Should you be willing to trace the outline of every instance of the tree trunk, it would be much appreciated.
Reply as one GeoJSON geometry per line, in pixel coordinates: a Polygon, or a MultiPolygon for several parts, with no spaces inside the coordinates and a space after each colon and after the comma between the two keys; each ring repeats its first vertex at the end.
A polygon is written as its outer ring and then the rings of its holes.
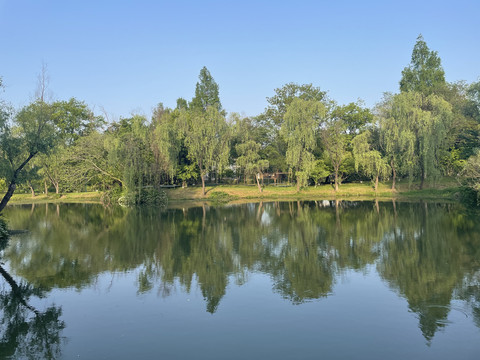
{"type": "Polygon", "coordinates": [[[394,191],[396,190],[395,185],[396,187],[396,171],[393,159],[391,162],[392,174],[393,174],[392,179],[392,190],[394,191]]]}
{"type": "Polygon", "coordinates": [[[204,197],[206,195],[205,186],[205,182],[204,175],[201,175],[202,185],[202,191],[204,197]]]}
{"type": "Polygon", "coordinates": [[[260,174],[257,174],[256,179],[257,184],[259,192],[262,193],[263,190],[260,184],[259,180],[260,174]]]}
{"type": "Polygon", "coordinates": [[[0,203],[0,212],[2,212],[5,207],[12,196],[16,188],[16,182],[19,174],[26,164],[34,157],[36,153],[30,153],[28,157],[14,172],[6,193],[2,199],[0,203]]]}
{"type": "Polygon", "coordinates": [[[28,185],[31,191],[31,195],[33,199],[35,196],[35,191],[30,181],[29,180],[28,185]]]}
{"type": "Polygon", "coordinates": [[[56,194],[59,194],[59,183],[58,182],[54,184],[55,188],[56,194]]]}
{"type": "Polygon", "coordinates": [[[422,168],[421,174],[421,178],[420,189],[422,190],[424,188],[425,172],[423,166],[422,168]]]}
{"type": "Polygon", "coordinates": [[[375,183],[374,190],[376,193],[378,189],[379,178],[378,174],[375,179],[375,183]]]}
{"type": "Polygon", "coordinates": [[[339,187],[338,184],[338,171],[335,171],[335,192],[337,192],[339,187]]]}
{"type": "Polygon", "coordinates": [[[44,191],[45,195],[48,195],[48,188],[46,180],[44,180],[44,191]]]}
{"type": "Polygon", "coordinates": [[[296,186],[297,192],[301,191],[300,190],[300,179],[301,178],[297,177],[296,186]]]}
{"type": "Polygon", "coordinates": [[[37,315],[39,314],[39,311],[35,308],[27,303],[23,295],[24,295],[21,288],[20,287],[15,281],[10,274],[6,271],[4,269],[1,265],[0,268],[0,273],[2,276],[7,282],[11,287],[13,294],[19,299],[20,303],[33,312],[37,315]]]}

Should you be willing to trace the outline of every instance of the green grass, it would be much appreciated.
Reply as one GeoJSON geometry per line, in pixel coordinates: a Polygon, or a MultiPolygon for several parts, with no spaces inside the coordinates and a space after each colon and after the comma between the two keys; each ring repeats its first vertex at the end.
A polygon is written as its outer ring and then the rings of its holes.
{"type": "Polygon", "coordinates": [[[8,204],[20,204],[43,203],[73,203],[77,202],[84,203],[101,203],[101,192],[82,192],[80,193],[72,193],[58,194],[52,193],[48,195],[40,194],[34,197],[30,194],[21,194],[15,193],[10,200],[8,204]]]}
{"type": "MultiPolygon", "coordinates": [[[[397,182],[397,191],[391,191],[391,183],[380,183],[377,193],[370,182],[341,184],[337,193],[332,185],[313,186],[297,191],[295,186],[266,186],[260,194],[256,185],[219,185],[206,187],[206,196],[202,196],[202,188],[197,186],[185,188],[177,188],[165,189],[169,202],[190,201],[210,201],[216,203],[274,200],[316,200],[349,199],[353,200],[386,199],[397,199],[401,200],[424,199],[458,200],[462,190],[454,178],[443,178],[434,185],[426,183],[424,189],[420,191],[418,182],[409,183],[405,180],[397,182]]],[[[53,202],[57,203],[68,202],[101,203],[101,192],[84,192],[80,193],[51,194],[47,196],[42,194],[32,198],[31,194],[14,194],[10,202],[12,204],[53,202]]]]}

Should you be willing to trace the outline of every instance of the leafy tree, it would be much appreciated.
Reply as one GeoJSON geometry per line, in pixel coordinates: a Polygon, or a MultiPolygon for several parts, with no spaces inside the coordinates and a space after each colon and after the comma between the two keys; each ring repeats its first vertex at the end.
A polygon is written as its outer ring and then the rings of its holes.
{"type": "Polygon", "coordinates": [[[262,160],[259,153],[260,151],[261,145],[257,143],[253,140],[248,140],[247,142],[238,144],[236,145],[236,149],[239,156],[237,159],[237,165],[244,170],[245,176],[249,175],[253,175],[255,176],[259,192],[263,192],[260,184],[259,179],[264,170],[268,168],[269,164],[268,160],[262,160]]]}
{"type": "MultiPolygon", "coordinates": [[[[218,84],[215,81],[206,67],[203,67],[200,71],[199,78],[199,82],[197,82],[195,90],[195,95],[190,104],[190,108],[201,111],[207,111],[207,107],[212,107],[216,109],[219,113],[225,115],[220,101],[218,84]]],[[[179,108],[184,108],[185,103],[183,99],[179,99],[180,102],[177,101],[177,107],[180,106],[179,108]]]]}
{"type": "Polygon", "coordinates": [[[77,188],[85,185],[89,183],[99,185],[104,189],[111,188],[113,184],[117,184],[121,187],[125,184],[122,178],[123,170],[123,163],[111,161],[109,161],[108,150],[105,144],[106,139],[106,135],[95,131],[79,139],[73,147],[69,148],[67,158],[68,168],[66,176],[68,180],[67,181],[71,186],[77,188]]]}
{"type": "Polygon", "coordinates": [[[439,162],[446,149],[446,143],[447,135],[451,125],[452,117],[451,105],[443,99],[433,94],[426,97],[419,93],[414,91],[395,95],[388,99],[384,105],[384,116],[380,121],[381,131],[386,152],[395,154],[399,156],[391,156],[389,160],[395,175],[397,167],[397,162],[401,162],[400,166],[404,172],[409,174],[411,178],[416,177],[421,180],[421,189],[424,185],[424,181],[428,178],[434,181],[439,174],[439,162]]]}
{"type": "MultiPolygon", "coordinates": [[[[176,110],[172,111],[168,109],[163,110],[163,104],[162,107],[162,111],[155,111],[153,119],[155,126],[152,142],[154,153],[160,166],[159,170],[165,171],[172,182],[178,172],[178,168],[180,165],[180,159],[183,142],[183,130],[180,125],[179,118],[180,111],[176,110]]],[[[160,103],[158,109],[160,108],[160,103]]]]}
{"type": "Polygon", "coordinates": [[[91,132],[102,127],[105,123],[103,117],[99,116],[95,116],[85,103],[73,98],[72,98],[67,101],[57,101],[52,104],[53,112],[52,116],[59,133],[59,136],[63,143],[68,146],[74,143],[79,137],[87,135],[91,132]]]}
{"type": "Polygon", "coordinates": [[[0,203],[0,212],[4,209],[14,192],[18,183],[24,180],[22,171],[29,162],[32,159],[38,154],[49,153],[56,143],[57,139],[57,135],[53,118],[52,106],[40,100],[37,100],[19,111],[13,119],[13,126],[9,124],[8,117],[5,117],[6,110],[2,111],[3,115],[0,121],[0,168],[9,185],[6,193],[0,203]]]}
{"type": "Polygon", "coordinates": [[[386,177],[390,173],[390,169],[386,161],[378,150],[373,149],[371,143],[371,132],[368,130],[358,135],[353,140],[353,153],[355,160],[355,168],[357,172],[361,168],[366,175],[374,178],[374,188],[376,193],[378,187],[379,177],[386,177]]]}
{"type": "Polygon", "coordinates": [[[313,100],[304,100],[300,98],[295,98],[288,106],[280,132],[287,144],[286,160],[288,165],[295,170],[297,181],[297,191],[299,191],[301,186],[305,185],[314,167],[314,158],[312,151],[316,144],[316,140],[315,135],[321,122],[325,115],[326,111],[325,107],[321,102],[313,100]]]}
{"type": "Polygon", "coordinates": [[[61,184],[66,188],[73,189],[69,186],[67,174],[68,170],[68,148],[74,145],[80,137],[85,136],[98,129],[105,124],[103,117],[99,116],[95,116],[85,103],[79,101],[72,97],[69,101],[57,101],[52,104],[52,117],[57,130],[58,140],[58,144],[52,152],[47,155],[40,156],[37,161],[41,168],[40,172],[44,175],[45,193],[48,192],[47,182],[53,185],[57,194],[59,193],[61,184]]]}
{"type": "Polygon", "coordinates": [[[290,104],[297,98],[304,100],[321,102],[326,106],[329,102],[326,92],[321,90],[319,87],[315,87],[311,84],[305,84],[301,85],[293,83],[286,83],[283,87],[275,89],[275,95],[266,99],[269,104],[265,112],[266,118],[275,126],[279,128],[283,125],[284,117],[290,104]]]}
{"type": "Polygon", "coordinates": [[[480,153],[477,153],[469,158],[466,163],[460,174],[465,185],[466,185],[475,191],[477,195],[477,202],[480,202],[480,153]]]}
{"type": "Polygon", "coordinates": [[[335,191],[338,191],[339,184],[341,181],[341,167],[347,155],[346,142],[346,126],[342,119],[335,118],[331,118],[326,121],[324,128],[321,131],[321,137],[324,150],[329,162],[331,163],[333,170],[335,191]]]}
{"type": "Polygon", "coordinates": [[[480,123],[480,80],[476,82],[471,84],[468,89],[467,92],[468,99],[470,100],[470,113],[473,118],[479,123],[480,123]]]}
{"type": "MultiPolygon", "coordinates": [[[[414,161],[415,153],[415,140],[414,135],[406,124],[399,119],[402,117],[401,105],[394,106],[395,96],[387,94],[383,102],[377,106],[378,116],[378,122],[380,137],[380,145],[390,166],[392,173],[392,190],[395,190],[397,177],[399,172],[404,173],[409,171],[413,174],[412,166],[414,161]]],[[[400,98],[395,101],[400,102],[400,98]]]]}
{"type": "Polygon", "coordinates": [[[205,176],[216,169],[217,173],[228,164],[229,148],[229,129],[223,116],[215,107],[209,106],[205,112],[196,110],[181,111],[180,120],[182,122],[185,136],[185,145],[188,151],[188,155],[191,160],[197,163],[200,173],[203,194],[205,197],[205,176]]]}
{"type": "Polygon", "coordinates": [[[360,101],[356,103],[352,102],[346,105],[340,106],[335,106],[332,110],[332,117],[342,119],[343,122],[346,128],[346,133],[352,137],[361,132],[367,125],[371,123],[373,119],[373,115],[368,108],[363,107],[363,103],[360,101]]]}
{"type": "Polygon", "coordinates": [[[445,85],[445,74],[441,65],[441,61],[436,51],[431,51],[428,47],[421,34],[420,34],[413,49],[410,65],[402,70],[402,77],[400,81],[400,91],[405,92],[412,91],[419,92],[426,96],[434,93],[438,95],[444,91],[445,85]]]}
{"type": "Polygon", "coordinates": [[[180,110],[183,109],[187,109],[188,107],[188,101],[183,98],[178,98],[176,101],[176,109],[180,110]]]}
{"type": "Polygon", "coordinates": [[[324,179],[331,174],[330,170],[329,170],[327,165],[323,159],[319,159],[315,161],[315,164],[310,175],[314,182],[315,187],[316,187],[320,179],[324,179]]]}

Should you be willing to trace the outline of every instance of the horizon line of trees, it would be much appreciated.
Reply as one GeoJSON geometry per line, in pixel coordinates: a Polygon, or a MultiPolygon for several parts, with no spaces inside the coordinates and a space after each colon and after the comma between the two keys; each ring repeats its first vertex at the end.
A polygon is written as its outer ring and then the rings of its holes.
{"type": "Polygon", "coordinates": [[[36,100],[16,112],[4,102],[0,102],[0,191],[7,191],[0,204],[0,213],[18,186],[33,193],[53,191],[57,193],[88,190],[116,191],[133,195],[134,202],[140,203],[152,195],[146,189],[157,191],[162,185],[175,184],[184,186],[200,182],[205,195],[205,182],[232,178],[256,182],[260,193],[262,189],[261,179],[265,173],[282,173],[295,182],[298,190],[305,186],[332,181],[336,191],[343,181],[371,180],[376,191],[380,180],[390,179],[394,190],[399,178],[419,181],[421,189],[426,182],[434,183],[442,176],[460,176],[473,190],[480,190],[480,158],[478,154],[480,129],[480,81],[468,84],[464,82],[447,83],[438,52],[430,50],[420,34],[414,47],[410,63],[402,72],[398,94],[387,93],[373,109],[366,108],[361,100],[341,106],[319,88],[312,85],[290,83],[274,90],[274,96],[267,98],[268,105],[263,113],[253,117],[240,116],[237,112],[227,115],[221,104],[218,85],[206,67],[201,69],[194,96],[190,102],[180,97],[174,109],[158,103],[150,120],[139,114],[107,123],[104,117],[95,115],[85,103],[74,98],[64,101],[46,101],[47,79],[45,66],[40,74],[36,100]]]}

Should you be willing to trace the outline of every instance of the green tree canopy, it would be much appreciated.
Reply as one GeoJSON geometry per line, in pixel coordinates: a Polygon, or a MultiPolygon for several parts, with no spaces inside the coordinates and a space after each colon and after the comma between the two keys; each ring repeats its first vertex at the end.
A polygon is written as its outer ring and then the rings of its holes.
{"type": "Polygon", "coordinates": [[[196,110],[182,110],[180,117],[185,135],[185,145],[188,151],[188,155],[191,160],[197,163],[200,173],[202,184],[203,195],[205,195],[205,177],[209,172],[214,171],[220,172],[228,164],[229,150],[229,129],[223,115],[215,107],[209,106],[205,112],[196,110]]]}
{"type": "Polygon", "coordinates": [[[11,124],[9,117],[5,118],[6,110],[2,111],[3,115],[0,124],[0,171],[9,184],[7,191],[0,203],[0,213],[8,202],[16,189],[17,183],[22,182],[22,171],[30,160],[40,153],[49,153],[52,148],[56,145],[58,137],[53,117],[53,106],[40,100],[38,100],[21,109],[13,118],[11,124]]]}
{"type": "Polygon", "coordinates": [[[314,100],[305,100],[301,98],[295,98],[288,106],[280,132],[284,140],[287,144],[286,160],[288,165],[295,170],[297,179],[297,191],[301,187],[305,185],[315,165],[312,151],[316,145],[316,139],[315,135],[326,113],[326,108],[320,101],[314,100]]]}
{"type": "MultiPolygon", "coordinates": [[[[197,110],[206,111],[208,107],[214,107],[218,112],[223,114],[222,106],[220,101],[219,92],[219,87],[206,67],[203,67],[200,71],[199,78],[199,82],[196,82],[195,95],[190,104],[190,108],[197,110]]],[[[179,108],[183,108],[185,104],[182,98],[177,101],[177,105],[179,108]]]]}
{"type": "Polygon", "coordinates": [[[402,70],[402,77],[400,81],[400,91],[403,92],[414,91],[422,93],[426,96],[433,93],[440,94],[443,92],[445,85],[445,74],[441,64],[441,60],[436,51],[431,51],[428,47],[421,34],[420,34],[413,49],[410,65],[402,70]]]}

